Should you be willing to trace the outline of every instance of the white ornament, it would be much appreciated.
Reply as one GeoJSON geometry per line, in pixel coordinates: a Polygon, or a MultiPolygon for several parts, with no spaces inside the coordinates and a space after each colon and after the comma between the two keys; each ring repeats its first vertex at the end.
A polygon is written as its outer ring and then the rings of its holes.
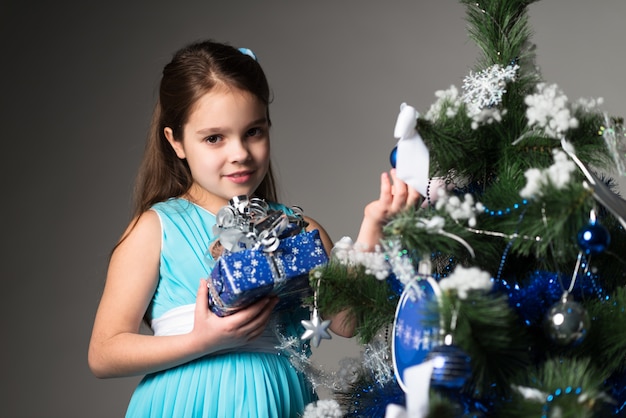
{"type": "Polygon", "coordinates": [[[519,66],[516,64],[512,64],[505,67],[496,64],[488,68],[477,73],[471,73],[464,78],[463,90],[464,88],[463,101],[468,105],[468,114],[475,115],[486,108],[491,108],[500,104],[503,96],[506,91],[506,83],[515,80],[519,66]]]}
{"type": "Polygon", "coordinates": [[[402,103],[400,107],[400,112],[398,116],[394,131],[394,137],[399,139],[397,144],[396,165],[396,171],[398,177],[420,193],[422,196],[426,197],[429,177],[429,152],[421,137],[416,130],[416,125],[419,114],[412,106],[402,103]]]}
{"type": "Polygon", "coordinates": [[[407,386],[406,395],[406,409],[398,405],[393,404],[389,404],[386,409],[385,418],[423,418],[428,415],[429,407],[429,397],[430,381],[433,369],[433,361],[429,360],[421,364],[405,369],[404,378],[407,386]]]}

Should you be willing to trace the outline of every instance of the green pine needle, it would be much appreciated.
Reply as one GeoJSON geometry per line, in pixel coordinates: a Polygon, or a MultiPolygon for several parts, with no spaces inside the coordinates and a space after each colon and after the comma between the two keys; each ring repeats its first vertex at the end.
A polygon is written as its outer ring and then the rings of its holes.
{"type": "Polygon", "coordinates": [[[497,416],[504,418],[525,418],[533,416],[542,416],[543,412],[547,410],[550,417],[557,409],[560,411],[559,416],[567,417],[588,418],[611,415],[607,412],[601,413],[606,406],[607,397],[602,393],[603,375],[595,370],[588,358],[575,359],[559,358],[553,358],[542,364],[539,368],[527,371],[513,386],[534,390],[534,394],[543,396],[543,400],[521,396],[520,391],[514,390],[512,400],[503,405],[497,416]],[[550,396],[550,403],[546,400],[550,396]]]}
{"type": "Polygon", "coordinates": [[[317,290],[318,308],[322,314],[328,316],[348,309],[349,314],[345,320],[356,320],[356,335],[360,343],[365,344],[370,343],[378,331],[393,322],[398,297],[390,288],[385,280],[378,280],[372,275],[366,274],[364,266],[357,266],[349,267],[334,260],[313,271],[310,276],[310,281],[312,288],[317,290]]]}
{"type": "MultiPolygon", "coordinates": [[[[580,248],[577,235],[590,221],[590,212],[595,209],[599,222],[609,230],[612,240],[604,252],[584,258],[590,275],[580,273],[580,280],[594,280],[600,296],[581,301],[593,319],[583,343],[573,347],[553,347],[540,329],[524,326],[504,294],[473,291],[461,302],[454,294],[444,292],[440,304],[432,303],[430,307],[434,319],[424,327],[441,326],[471,358],[472,376],[464,387],[465,394],[494,405],[487,415],[502,418],[522,418],[541,415],[588,418],[612,415],[603,408],[607,405],[603,392],[606,378],[626,371],[626,232],[614,215],[596,201],[582,172],[577,168],[566,185],[546,184],[533,198],[523,199],[519,193],[527,184],[528,169],[546,170],[554,166],[554,151],[561,149],[561,138],[549,137],[541,128],[529,126],[527,96],[537,93],[537,84],[544,81],[536,68],[527,8],[535,0],[458,0],[465,6],[468,34],[481,51],[475,71],[479,72],[497,64],[503,68],[513,63],[519,66],[515,79],[506,83],[501,102],[496,105],[502,120],[476,124],[468,114],[467,96],[436,103],[440,106],[439,114],[417,119],[417,129],[430,152],[430,176],[455,187],[452,193],[462,199],[467,192],[481,205],[474,208],[475,223],[462,219],[454,219],[434,193],[425,197],[430,207],[411,208],[393,217],[384,228],[384,247],[395,249],[400,244],[400,253],[388,257],[408,257],[414,265],[424,259],[433,261],[435,279],[441,279],[456,265],[479,267],[497,279],[521,283],[538,269],[568,275],[573,273],[580,248]],[[436,224],[433,220],[443,220],[443,226],[427,228],[436,224]],[[526,388],[524,397],[515,387],[526,388]],[[453,311],[458,315],[453,327],[453,311]]],[[[333,261],[311,274],[311,285],[318,290],[318,307],[325,316],[348,309],[348,320],[356,320],[359,342],[369,343],[382,328],[392,323],[399,298],[385,281],[379,281],[361,266],[346,266],[333,261]]],[[[613,162],[602,136],[606,115],[577,103],[567,103],[578,125],[562,133],[579,159],[593,171],[612,167],[613,162]]],[[[458,395],[432,391],[430,416],[459,416],[458,395]]],[[[348,402],[359,394],[352,393],[344,398],[348,402]]],[[[469,91],[475,87],[469,77],[469,91]]],[[[603,179],[610,187],[612,179],[603,179]]]]}
{"type": "Polygon", "coordinates": [[[530,362],[528,350],[527,336],[520,324],[515,314],[508,305],[506,295],[499,295],[482,291],[471,291],[466,299],[457,299],[454,293],[443,293],[442,298],[442,312],[443,322],[447,328],[451,326],[453,312],[458,309],[458,317],[455,329],[445,330],[452,333],[454,343],[461,347],[469,354],[472,364],[472,378],[470,383],[465,389],[471,392],[487,394],[494,391],[505,393],[509,390],[507,382],[514,376],[527,367],[530,362]]]}
{"type": "Polygon", "coordinates": [[[617,289],[610,297],[589,302],[585,306],[592,320],[589,333],[581,346],[581,354],[592,359],[593,364],[608,377],[612,371],[626,372],[626,289],[622,287],[617,289]]]}

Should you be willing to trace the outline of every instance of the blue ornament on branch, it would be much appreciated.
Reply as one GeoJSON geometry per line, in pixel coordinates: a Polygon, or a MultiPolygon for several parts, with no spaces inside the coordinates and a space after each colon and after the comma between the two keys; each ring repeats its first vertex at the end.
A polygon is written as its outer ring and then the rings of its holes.
{"type": "Polygon", "coordinates": [[[609,231],[602,225],[596,222],[593,222],[582,228],[578,233],[577,238],[579,247],[588,255],[598,254],[604,252],[609,246],[611,239],[609,231]]]}
{"type": "Polygon", "coordinates": [[[393,168],[396,168],[397,158],[397,146],[395,146],[392,150],[390,154],[390,163],[393,168]]]}
{"type": "Polygon", "coordinates": [[[436,308],[440,290],[436,281],[430,277],[425,279],[415,280],[406,285],[400,297],[396,310],[393,328],[392,350],[392,360],[396,377],[401,388],[406,392],[408,388],[404,380],[404,373],[406,369],[424,363],[429,352],[438,344],[437,340],[439,335],[439,314],[436,308]]]}
{"type": "Polygon", "coordinates": [[[470,356],[457,346],[452,344],[444,344],[433,348],[426,357],[426,360],[432,360],[433,364],[433,369],[431,377],[431,386],[448,389],[457,389],[462,387],[471,376],[471,360],[470,356]]]}

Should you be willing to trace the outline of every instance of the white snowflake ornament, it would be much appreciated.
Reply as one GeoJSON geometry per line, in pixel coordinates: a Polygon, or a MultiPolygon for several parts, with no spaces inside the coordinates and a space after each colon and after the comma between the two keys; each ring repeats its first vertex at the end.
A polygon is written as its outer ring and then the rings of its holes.
{"type": "Polygon", "coordinates": [[[502,101],[503,95],[507,92],[506,87],[507,83],[516,79],[519,64],[511,64],[505,67],[495,63],[494,65],[477,73],[471,73],[465,77],[463,85],[464,92],[462,99],[466,103],[471,114],[478,114],[482,109],[489,108],[499,105],[502,101]]]}

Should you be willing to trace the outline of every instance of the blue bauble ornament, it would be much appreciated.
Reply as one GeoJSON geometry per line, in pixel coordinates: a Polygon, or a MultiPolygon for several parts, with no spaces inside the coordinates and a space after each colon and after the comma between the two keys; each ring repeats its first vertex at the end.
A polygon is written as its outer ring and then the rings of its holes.
{"type": "Polygon", "coordinates": [[[604,252],[609,245],[611,237],[609,231],[603,226],[596,222],[594,222],[582,228],[578,233],[577,238],[579,247],[587,254],[598,254],[604,252]]]}
{"type": "Polygon", "coordinates": [[[429,353],[425,360],[433,360],[433,369],[431,379],[431,386],[449,389],[457,389],[463,386],[471,376],[471,357],[456,345],[441,345],[433,348],[429,353]]]}
{"type": "Polygon", "coordinates": [[[438,310],[432,308],[437,304],[440,290],[436,281],[430,277],[420,280],[414,280],[405,286],[397,305],[393,328],[393,336],[391,349],[394,372],[399,385],[405,391],[409,391],[404,381],[404,373],[406,369],[424,363],[429,352],[436,347],[439,328],[436,324],[440,322],[438,310]]]}
{"type": "Polygon", "coordinates": [[[397,158],[397,146],[393,148],[390,154],[390,163],[393,168],[396,168],[397,158]]]}

